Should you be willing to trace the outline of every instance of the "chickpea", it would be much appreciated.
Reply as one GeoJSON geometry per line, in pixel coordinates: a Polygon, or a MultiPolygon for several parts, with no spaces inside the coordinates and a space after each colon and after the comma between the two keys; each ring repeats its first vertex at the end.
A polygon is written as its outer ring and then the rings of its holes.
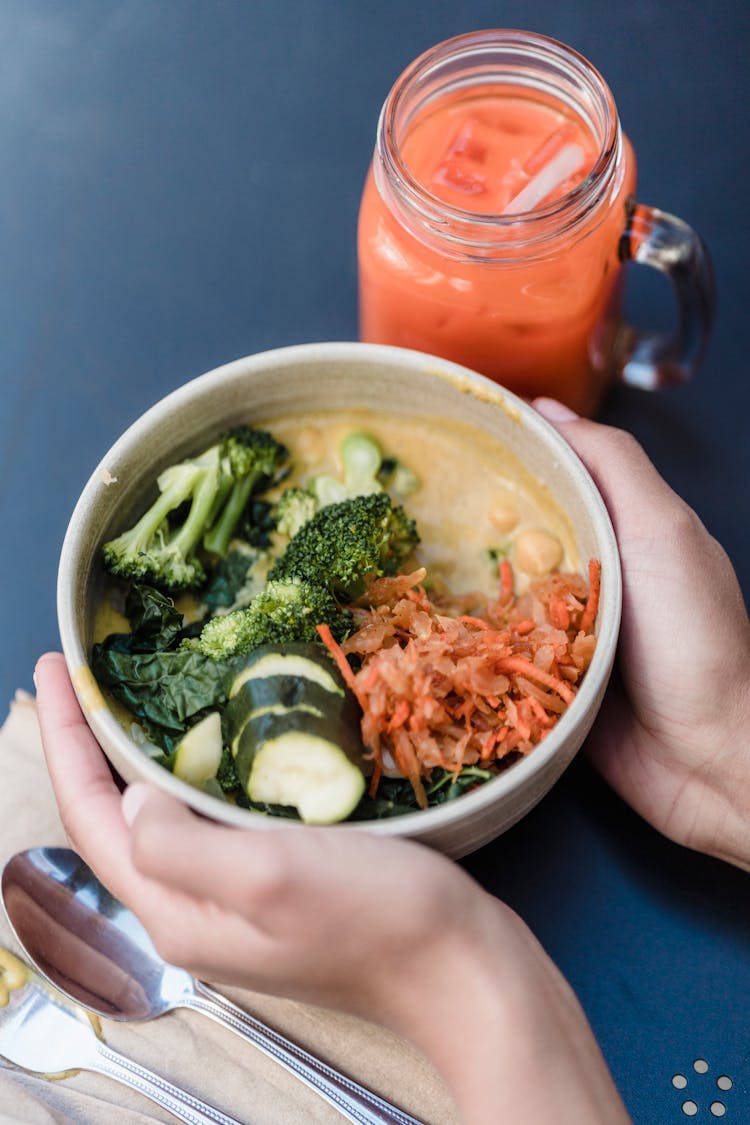
{"type": "Polygon", "coordinates": [[[503,534],[507,534],[515,528],[519,521],[519,512],[513,500],[509,498],[504,498],[497,501],[490,510],[489,515],[489,519],[494,528],[503,534]]]}
{"type": "Polygon", "coordinates": [[[556,537],[546,530],[539,528],[530,528],[520,532],[515,541],[515,562],[520,570],[533,577],[541,577],[549,573],[559,566],[563,558],[563,552],[562,545],[556,537]]]}
{"type": "Polygon", "coordinates": [[[0,948],[0,1007],[5,1007],[8,1003],[10,991],[23,987],[27,979],[27,971],[22,962],[7,950],[0,948]]]}

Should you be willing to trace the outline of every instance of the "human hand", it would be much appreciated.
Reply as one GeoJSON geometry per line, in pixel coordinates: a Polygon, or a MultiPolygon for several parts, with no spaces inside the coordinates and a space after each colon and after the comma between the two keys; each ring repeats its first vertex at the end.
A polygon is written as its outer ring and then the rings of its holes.
{"type": "Polygon", "coordinates": [[[572,991],[518,916],[482,890],[460,868],[420,845],[346,829],[285,825],[279,829],[239,830],[219,826],[196,816],[178,802],[143,784],[133,785],[121,798],[106,762],[77,704],[62,656],[49,653],[36,665],[37,699],[44,748],[64,827],[72,844],[111,892],[138,915],[164,958],[200,976],[340,1009],[377,1021],[412,1039],[443,1073],[465,1120],[473,1125],[494,1125],[498,1120],[555,1121],[557,1125],[618,1125],[628,1120],[592,1034],[572,991]]]}
{"type": "Polygon", "coordinates": [[[581,419],[560,404],[543,398],[533,405],[553,424],[586,464],[603,496],[615,528],[623,569],[623,613],[617,669],[587,746],[592,761],[617,792],[656,828],[677,842],[750,870],[750,625],[738,583],[729,559],[692,511],[661,478],[637,442],[625,432],[581,419]]]}

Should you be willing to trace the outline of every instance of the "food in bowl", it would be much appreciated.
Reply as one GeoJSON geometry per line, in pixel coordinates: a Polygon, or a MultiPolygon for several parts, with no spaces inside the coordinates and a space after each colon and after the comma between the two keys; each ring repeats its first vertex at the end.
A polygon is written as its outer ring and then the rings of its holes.
{"type": "Polygon", "coordinates": [[[544,741],[573,701],[594,653],[600,567],[592,558],[582,576],[573,527],[550,493],[500,442],[467,423],[348,409],[287,415],[235,427],[206,448],[162,471],[153,503],[144,503],[133,526],[105,543],[101,558],[113,577],[99,605],[91,668],[116,703],[119,718],[148,755],[182,779],[225,802],[310,823],[386,819],[452,801],[492,780],[544,741]]]}

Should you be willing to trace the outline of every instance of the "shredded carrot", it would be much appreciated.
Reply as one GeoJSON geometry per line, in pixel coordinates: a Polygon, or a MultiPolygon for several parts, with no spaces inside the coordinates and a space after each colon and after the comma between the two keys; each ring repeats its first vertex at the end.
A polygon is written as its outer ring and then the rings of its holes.
{"type": "Polygon", "coordinates": [[[590,591],[584,612],[580,622],[579,629],[585,633],[592,633],[598,609],[601,577],[601,563],[595,559],[591,559],[588,565],[589,583],[590,591]]]}
{"type": "Polygon", "coordinates": [[[513,593],[513,574],[511,566],[507,559],[502,559],[499,566],[500,590],[498,598],[498,602],[501,607],[507,605],[511,600],[513,593]]]}
{"type": "Polygon", "coordinates": [[[368,795],[373,799],[376,795],[382,774],[382,763],[379,757],[377,757],[374,762],[373,770],[368,789],[368,795]]]}
{"type": "Polygon", "coordinates": [[[318,624],[316,629],[323,643],[328,650],[340,670],[345,682],[355,694],[359,696],[357,681],[342,649],[334,639],[328,625],[318,624]]]}
{"type": "Polygon", "coordinates": [[[550,622],[557,628],[565,630],[569,627],[570,621],[570,614],[563,598],[554,595],[550,597],[549,608],[550,622]]]}
{"type": "Polygon", "coordinates": [[[514,626],[515,632],[520,636],[526,635],[534,630],[536,626],[535,622],[532,620],[526,620],[518,623],[514,626]]]}
{"type": "Polygon", "coordinates": [[[562,680],[545,672],[524,656],[508,656],[498,661],[498,666],[504,671],[519,673],[546,686],[557,692],[568,703],[572,702],[575,693],[562,680]]]}
{"type": "Polygon", "coordinates": [[[499,568],[500,591],[496,598],[479,595],[444,595],[432,602],[421,583],[425,570],[378,580],[352,610],[357,628],[342,646],[336,643],[327,627],[318,625],[318,632],[363,708],[362,737],[374,764],[369,790],[374,796],[383,770],[383,752],[411,784],[420,807],[427,803],[423,782],[437,766],[455,772],[474,763],[499,773],[508,755],[526,755],[543,739],[573,701],[581,679],[591,661],[596,642],[593,632],[599,601],[600,565],[596,559],[589,562],[589,590],[580,574],[556,574],[532,584],[523,594],[515,595],[511,564],[504,559],[499,568]],[[348,654],[358,662],[356,671],[348,664],[348,654]]]}

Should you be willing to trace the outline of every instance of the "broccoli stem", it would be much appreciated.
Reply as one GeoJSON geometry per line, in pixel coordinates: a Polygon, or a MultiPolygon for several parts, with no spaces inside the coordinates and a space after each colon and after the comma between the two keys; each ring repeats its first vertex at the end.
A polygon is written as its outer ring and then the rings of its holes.
{"type": "Polygon", "coordinates": [[[185,466],[183,472],[171,474],[168,486],[130,531],[119,538],[127,539],[131,550],[135,553],[146,551],[152,537],[166,519],[169,513],[181,505],[190,496],[200,469],[194,466],[185,466]]]}
{"type": "Polygon", "coordinates": [[[250,473],[234,484],[224,507],[217,521],[204,538],[204,545],[207,550],[222,557],[226,555],[232,536],[252,493],[260,473],[250,473]]]}
{"type": "Polygon", "coordinates": [[[204,470],[205,474],[195,490],[187,519],[177,533],[170,539],[169,549],[178,552],[184,557],[189,557],[202,533],[214,503],[219,486],[219,477],[218,466],[204,470]]]}

